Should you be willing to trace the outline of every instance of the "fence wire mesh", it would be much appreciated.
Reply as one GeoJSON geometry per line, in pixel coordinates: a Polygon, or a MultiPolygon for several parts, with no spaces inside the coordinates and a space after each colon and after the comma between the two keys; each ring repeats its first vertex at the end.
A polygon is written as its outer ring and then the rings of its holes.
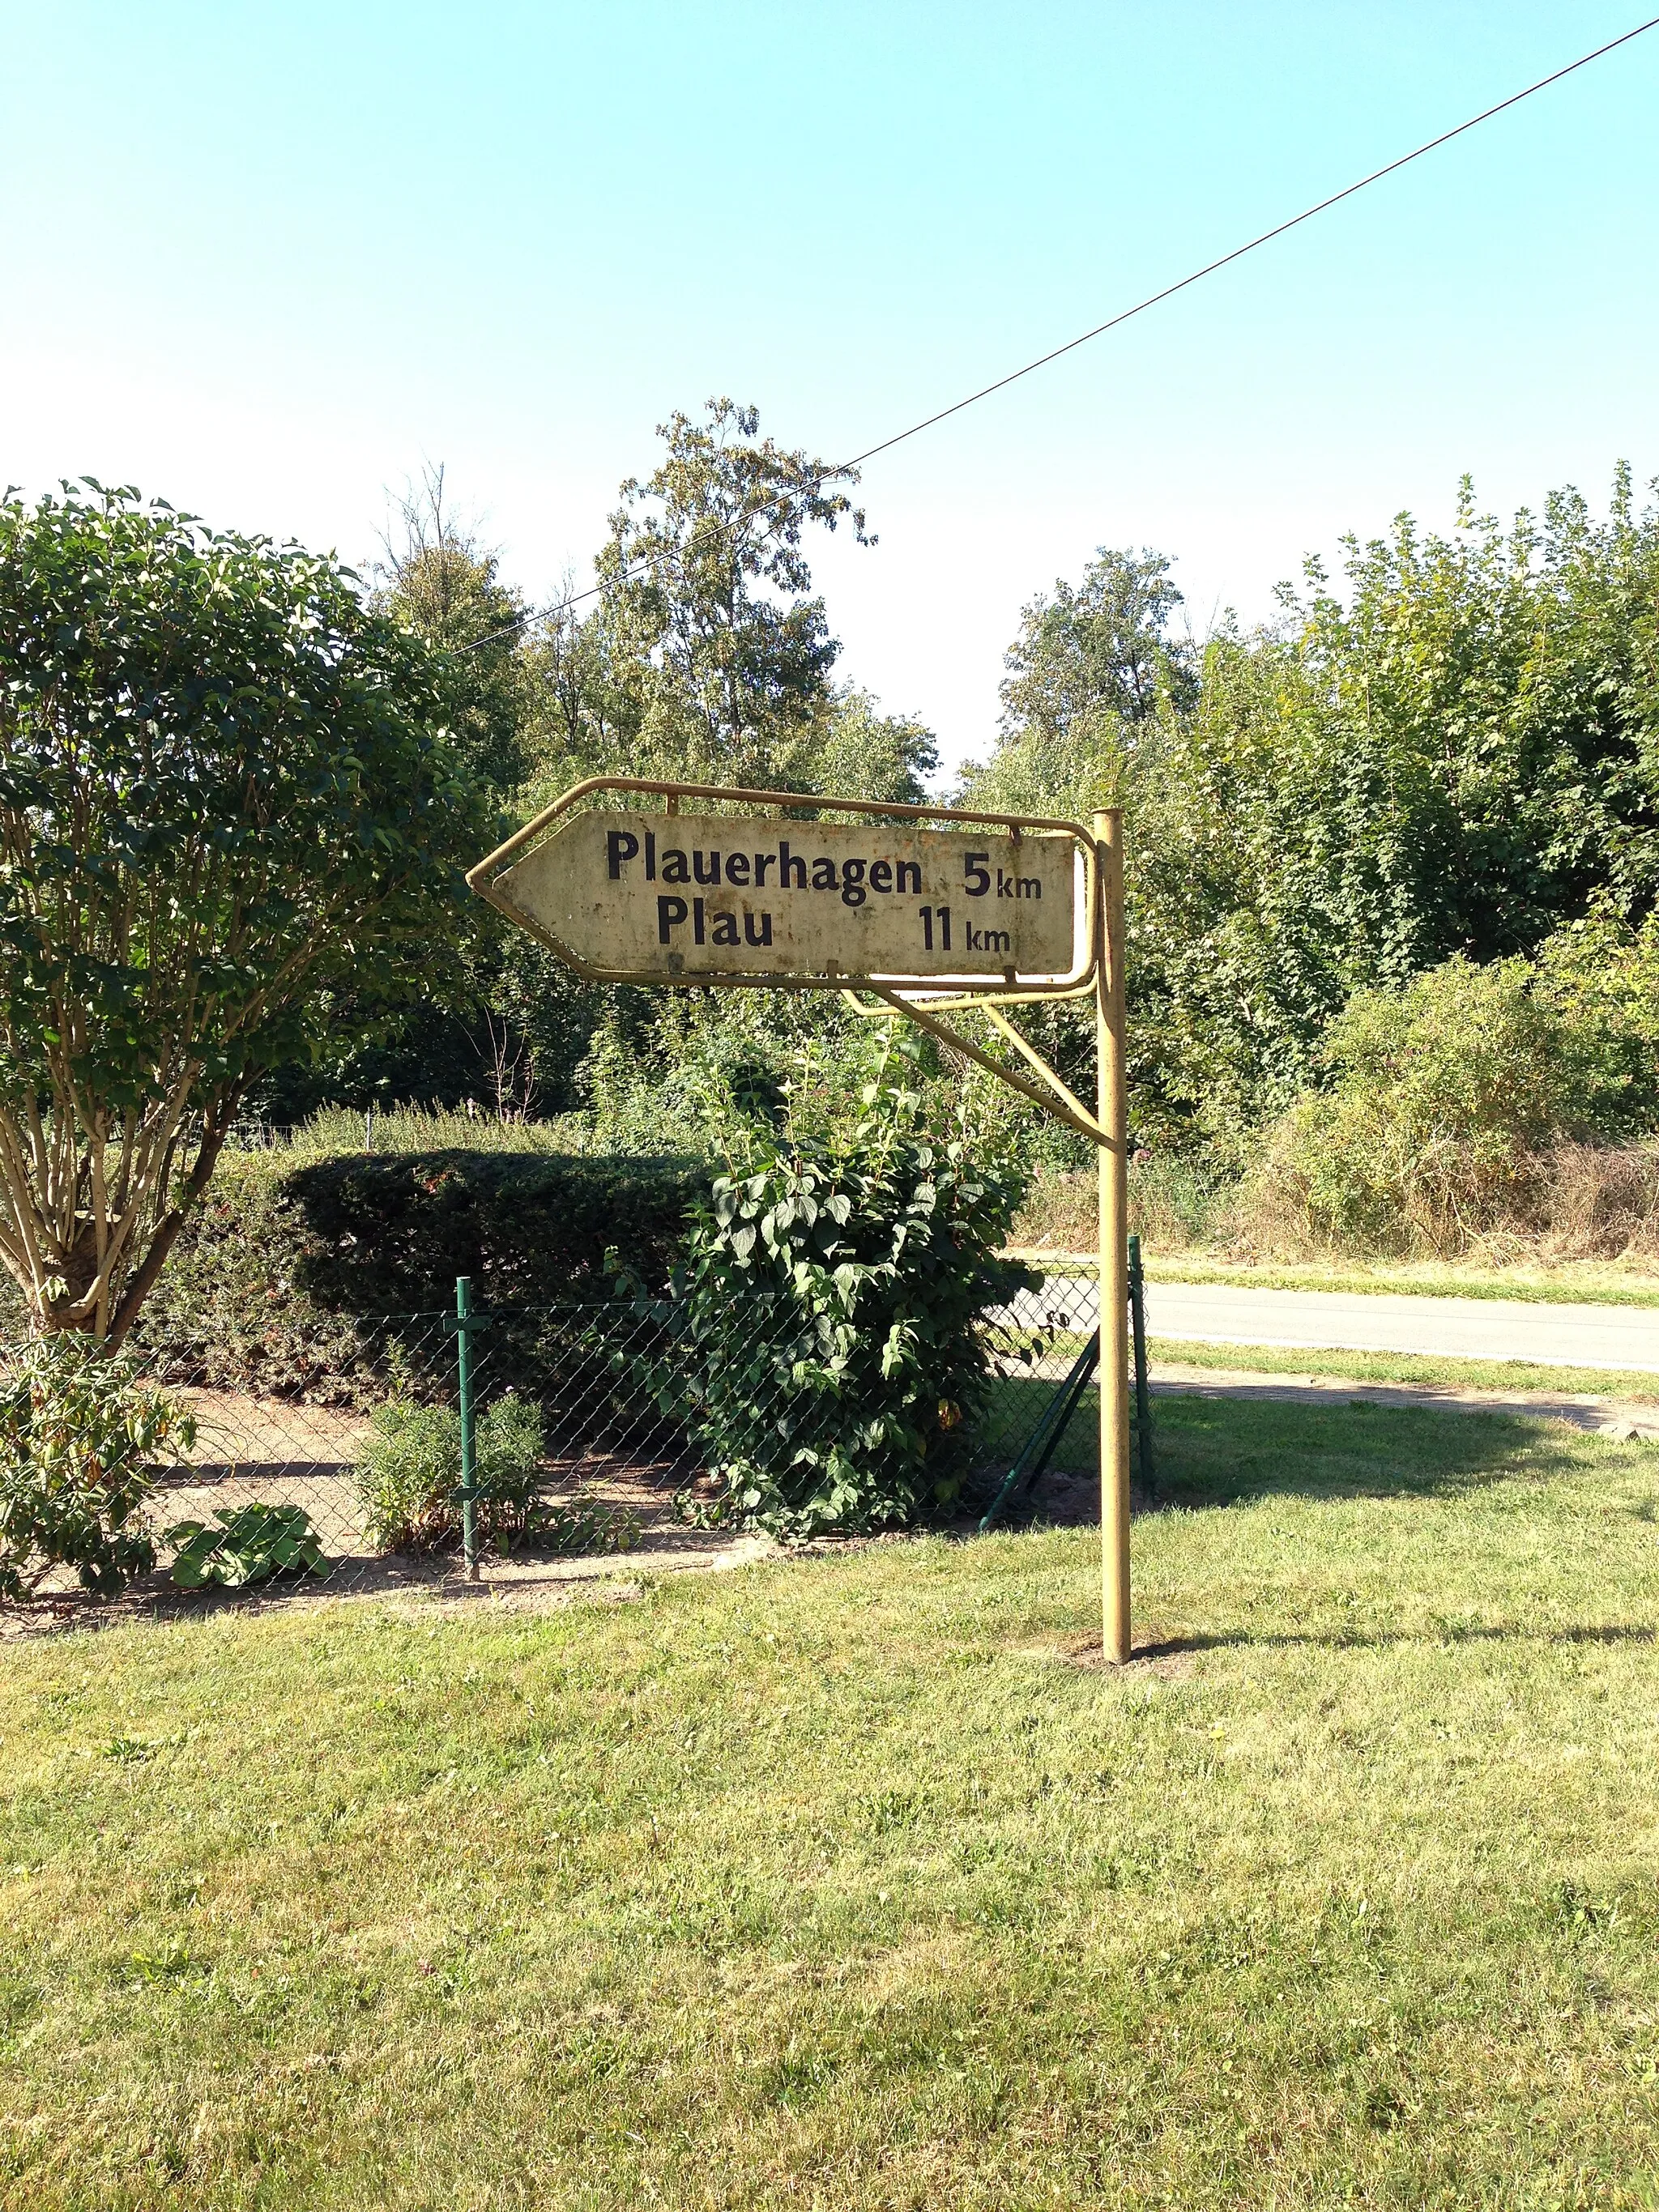
{"type": "MultiPolygon", "coordinates": [[[[187,1603],[181,1580],[222,1598],[245,1589],[253,1597],[441,1586],[465,1577],[458,1322],[453,1312],[338,1316],[315,1361],[272,1370],[256,1342],[177,1338],[138,1356],[141,1377],[188,1408],[195,1437],[175,1462],[155,1468],[145,1514],[157,1561],[122,1600],[124,1609],[187,1603]]],[[[700,1409],[709,1380],[659,1304],[616,1301],[481,1311],[470,1334],[477,1552],[487,1580],[583,1571],[618,1553],[684,1556],[732,1541],[735,1529],[709,1528],[723,1492],[700,1409]]],[[[977,1519],[1048,1416],[1050,1437],[1038,1509],[1075,1518],[1091,1511],[1098,1462],[1098,1401],[1091,1387],[1066,1409],[1054,1402],[1097,1324],[1097,1289],[1088,1278],[1052,1275],[978,1316],[979,1388],[966,1412],[956,1519],[977,1519]]],[[[757,1304],[745,1338],[723,1331],[719,1358],[748,1363],[769,1382],[779,1424],[787,1424],[791,1386],[776,1316],[757,1304]]],[[[72,1567],[36,1572],[27,1606],[63,1616],[85,1605],[72,1567]]]]}

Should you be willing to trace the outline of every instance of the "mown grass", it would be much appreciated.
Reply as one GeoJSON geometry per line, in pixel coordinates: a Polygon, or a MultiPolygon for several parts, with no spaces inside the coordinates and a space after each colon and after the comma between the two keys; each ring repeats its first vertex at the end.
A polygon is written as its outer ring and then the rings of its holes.
{"type": "Polygon", "coordinates": [[[1645,1403],[1659,1403],[1659,1376],[1650,1371],[1562,1366],[1518,1360],[1477,1359],[1401,1352],[1296,1348],[1210,1343],[1181,1339],[1148,1338],[1148,1352],[1153,1361],[1212,1369],[1287,1376],[1325,1376],[1369,1382],[1440,1385],[1489,1390],[1583,1395],[1645,1403]]]}
{"type": "Polygon", "coordinates": [[[10,1646],[0,1686],[0,2203],[9,2208],[613,2207],[1640,2206],[1659,2202],[1658,1765],[1659,1458],[1649,1449],[1497,1418],[1175,1400],[1160,1406],[1161,1469],[1173,1506],[1136,1524],[1139,1629],[1160,1653],[1120,1674],[1073,1660],[1097,1629],[1097,1543],[1087,1530],[911,1541],[644,1588],[634,1601],[530,1616],[343,1603],[226,1613],[10,1646]]]}
{"type": "Polygon", "coordinates": [[[1597,1304],[1642,1307],[1659,1307],[1659,1279],[1644,1269],[1611,1262],[1580,1261],[1496,1267],[1453,1262],[1249,1264],[1180,1251],[1147,1254],[1145,1271],[1151,1280],[1368,1294],[1449,1297],[1553,1304],[1597,1304]]]}

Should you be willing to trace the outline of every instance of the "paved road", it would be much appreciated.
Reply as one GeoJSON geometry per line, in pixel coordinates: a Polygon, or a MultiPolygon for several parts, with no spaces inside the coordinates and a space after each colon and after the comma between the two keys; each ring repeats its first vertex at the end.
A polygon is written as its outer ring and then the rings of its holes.
{"type": "MultiPolygon", "coordinates": [[[[1148,1333],[1166,1340],[1309,1349],[1330,1348],[1389,1351],[1475,1358],[1521,1359],[1548,1364],[1659,1372],[1659,1308],[1273,1290],[1245,1285],[1159,1282],[1147,1284],[1148,1333]]],[[[1039,1302],[1056,1326],[1092,1328],[1097,1311],[1094,1285],[1087,1278],[1048,1276],[1039,1302]]]]}
{"type": "Polygon", "coordinates": [[[1243,1286],[1157,1282],[1146,1285],[1148,1332],[1164,1339],[1297,1348],[1337,1348],[1401,1352],[1475,1358],[1514,1358],[1564,1366],[1603,1367],[1659,1373],[1659,1309],[1273,1290],[1243,1286]]]}

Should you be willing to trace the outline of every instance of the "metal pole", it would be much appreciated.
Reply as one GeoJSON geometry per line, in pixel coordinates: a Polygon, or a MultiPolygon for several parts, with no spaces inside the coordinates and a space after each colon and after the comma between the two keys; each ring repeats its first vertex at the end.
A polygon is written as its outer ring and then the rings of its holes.
{"type": "Polygon", "coordinates": [[[1144,1280],[1139,1235],[1131,1234],[1127,1240],[1129,1300],[1134,1358],[1135,1420],[1136,1455],[1144,1498],[1150,1501],[1155,1484],[1145,1315],[1144,1280]]]}
{"type": "Polygon", "coordinates": [[[1104,1656],[1110,1662],[1123,1663],[1131,1656],[1129,1513],[1128,1327],[1127,1268],[1127,1101],[1125,1061],[1125,996],[1123,970],[1123,866],[1121,811],[1116,809],[1096,813],[1093,823],[1099,873],[1097,1016],[1097,1117],[1104,1136],[1098,1147],[1101,1510],[1104,1656]]]}
{"type": "Polygon", "coordinates": [[[461,1430],[461,1486],[463,1547],[466,1579],[471,1583],[479,1580],[476,1506],[476,1443],[471,1339],[472,1334],[470,1278],[457,1278],[456,1297],[459,1409],[461,1430]]]}

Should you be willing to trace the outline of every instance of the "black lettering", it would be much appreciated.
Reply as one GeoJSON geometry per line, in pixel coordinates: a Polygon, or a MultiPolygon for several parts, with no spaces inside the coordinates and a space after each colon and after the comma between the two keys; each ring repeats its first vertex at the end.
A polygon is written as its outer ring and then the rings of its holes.
{"type": "Polygon", "coordinates": [[[772,918],[769,912],[764,912],[757,916],[746,910],[744,915],[744,927],[748,944],[751,946],[770,946],[773,942],[772,918]],[[757,921],[760,925],[760,933],[757,933],[757,921]]]}
{"type": "Polygon", "coordinates": [[[666,883],[684,884],[690,880],[686,855],[683,849],[671,847],[664,853],[662,878],[666,883]]]}
{"type": "Polygon", "coordinates": [[[754,857],[754,884],[757,888],[764,887],[766,871],[776,864],[777,856],[768,854],[756,854],[754,857]]]}
{"type": "Polygon", "coordinates": [[[1042,896],[1041,879],[1020,878],[1016,882],[1016,896],[1022,898],[1028,897],[1040,899],[1042,896]]]}
{"type": "Polygon", "coordinates": [[[656,880],[656,840],[654,833],[647,831],[645,837],[645,873],[647,881],[656,880]]]}
{"type": "Polygon", "coordinates": [[[635,857],[639,850],[638,838],[630,832],[614,830],[607,833],[606,842],[609,878],[612,880],[619,879],[623,864],[635,857]]]}
{"type": "Polygon", "coordinates": [[[806,862],[800,855],[792,855],[788,842],[781,841],[779,848],[780,889],[807,888],[806,862]]]}
{"type": "Polygon", "coordinates": [[[921,890],[921,872],[919,862],[901,860],[897,864],[897,891],[901,896],[909,892],[920,896],[921,890]]]}
{"type": "Polygon", "coordinates": [[[968,852],[963,854],[964,878],[965,888],[969,896],[976,897],[984,896],[990,888],[991,879],[988,866],[988,854],[983,852],[968,852]]]}
{"type": "Polygon", "coordinates": [[[975,929],[970,923],[967,929],[968,950],[984,952],[1007,951],[1010,948],[1009,933],[988,928],[975,929]]]}
{"type": "Polygon", "coordinates": [[[684,924],[687,918],[686,902],[682,898],[668,896],[659,896],[657,902],[658,912],[659,943],[665,945],[671,943],[671,928],[684,924]]]}
{"type": "Polygon", "coordinates": [[[718,885],[721,879],[720,853],[714,849],[708,855],[708,869],[705,872],[704,861],[705,856],[700,849],[694,848],[692,855],[693,867],[696,881],[701,884],[718,885]]]}
{"type": "Polygon", "coordinates": [[[750,863],[747,854],[735,853],[727,858],[726,865],[726,880],[729,884],[745,888],[748,884],[750,863]]]}
{"type": "Polygon", "coordinates": [[[836,865],[832,858],[826,856],[817,859],[813,865],[811,886],[814,890],[840,889],[836,865]]]}
{"type": "Polygon", "coordinates": [[[887,894],[892,890],[892,866],[886,859],[878,859],[871,863],[869,872],[870,889],[879,894],[887,894]]]}
{"type": "Polygon", "coordinates": [[[862,859],[848,858],[843,862],[842,896],[843,903],[853,908],[864,903],[866,895],[864,881],[866,863],[862,859]]]}
{"type": "Polygon", "coordinates": [[[693,915],[694,942],[700,946],[705,943],[705,902],[700,898],[693,901],[693,915]]]}
{"type": "Polygon", "coordinates": [[[740,942],[735,913],[728,910],[717,910],[713,916],[713,942],[718,945],[735,945],[740,942]]]}

